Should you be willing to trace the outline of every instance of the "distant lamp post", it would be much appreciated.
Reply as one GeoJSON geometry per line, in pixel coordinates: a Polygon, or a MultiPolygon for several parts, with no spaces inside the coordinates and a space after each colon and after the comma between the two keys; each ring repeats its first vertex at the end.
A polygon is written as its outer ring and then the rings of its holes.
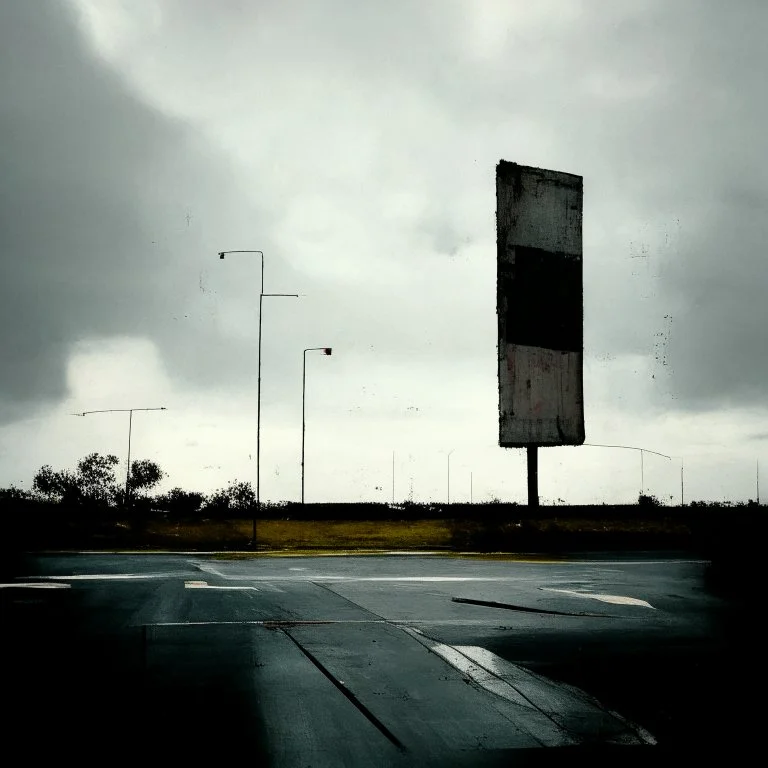
{"type": "Polygon", "coordinates": [[[395,502],[395,453],[393,450],[392,457],[392,506],[395,502]]]}
{"type": "Polygon", "coordinates": [[[685,506],[684,498],[685,500],[684,491],[684,458],[680,456],[674,456],[670,458],[679,459],[681,462],[680,476],[681,490],[681,507],[685,506]]]}
{"type": "Polygon", "coordinates": [[[451,449],[447,454],[447,504],[450,505],[450,459],[451,455],[456,449],[451,449]]]}
{"type": "Polygon", "coordinates": [[[219,258],[223,260],[226,254],[240,253],[259,254],[261,258],[261,283],[259,297],[258,344],[257,404],[257,422],[256,497],[256,512],[253,519],[252,546],[256,545],[256,523],[260,510],[260,455],[261,391],[262,327],[262,306],[264,297],[298,297],[298,294],[271,293],[264,293],[264,253],[259,250],[230,250],[218,252],[219,258]]]}
{"type": "Polygon", "coordinates": [[[756,462],[756,502],[759,507],[760,504],[760,500],[759,477],[759,458],[756,462]]]}
{"type": "Polygon", "coordinates": [[[641,459],[641,485],[640,496],[644,495],[644,454],[648,453],[664,457],[664,458],[671,459],[672,457],[658,452],[643,448],[621,445],[590,444],[584,443],[583,445],[591,447],[616,448],[635,450],[640,451],[641,459]]]}
{"type": "Polygon", "coordinates": [[[305,498],[305,404],[306,382],[306,353],[309,351],[320,351],[324,354],[330,356],[332,353],[332,348],[328,347],[319,347],[317,348],[308,348],[303,350],[302,394],[302,437],[301,460],[301,503],[304,504],[305,498]]]}
{"type": "Polygon", "coordinates": [[[130,498],[130,489],[129,485],[131,465],[131,446],[132,424],[132,415],[134,411],[145,411],[168,410],[164,407],[156,407],[154,408],[113,409],[87,411],[73,414],[77,416],[84,416],[96,413],[129,412],[128,444],[127,467],[124,500],[124,504],[127,508],[130,498]]]}

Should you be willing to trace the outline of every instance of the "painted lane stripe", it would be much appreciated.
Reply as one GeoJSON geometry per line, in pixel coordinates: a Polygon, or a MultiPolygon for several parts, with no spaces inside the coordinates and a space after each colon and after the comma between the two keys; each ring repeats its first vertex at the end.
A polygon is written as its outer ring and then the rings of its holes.
{"type": "Polygon", "coordinates": [[[524,727],[545,746],[565,746],[582,743],[584,737],[590,738],[594,735],[579,728],[574,732],[573,725],[568,726],[569,715],[588,716],[608,716],[614,719],[613,733],[604,733],[604,740],[608,743],[639,745],[644,744],[653,745],[657,742],[649,732],[614,712],[603,707],[599,701],[581,689],[542,677],[479,646],[453,646],[438,642],[416,629],[401,627],[405,632],[482,688],[521,707],[521,714],[514,722],[520,727],[524,727]],[[532,716],[532,710],[545,718],[550,724],[542,729],[542,721],[532,716]]]}
{"type": "MultiPolygon", "coordinates": [[[[207,568],[207,572],[229,581],[270,582],[305,582],[309,581],[326,582],[370,582],[393,583],[403,582],[416,583],[432,583],[511,582],[525,580],[523,576],[468,577],[464,576],[403,576],[359,577],[339,575],[313,574],[289,576],[283,575],[253,575],[225,574],[207,568]]],[[[137,580],[167,578],[179,578],[183,573],[168,573],[166,574],[95,574],[26,576],[25,579],[37,579],[69,581],[74,580],[137,580]]]]}
{"type": "Polygon", "coordinates": [[[624,596],[588,593],[573,590],[539,587],[540,590],[561,593],[576,597],[593,599],[613,604],[622,605],[634,605],[655,609],[651,604],[644,600],[624,596]]]}
{"type": "Polygon", "coordinates": [[[657,743],[655,738],[645,729],[602,705],[600,701],[580,688],[563,683],[557,683],[498,656],[485,648],[478,646],[454,646],[453,648],[490,674],[510,684],[522,696],[538,709],[550,715],[559,722],[562,707],[587,708],[604,712],[616,720],[624,732],[614,733],[608,740],[613,743],[632,744],[642,743],[652,745],[657,743]],[[546,688],[557,691],[559,695],[547,705],[546,698],[541,696],[546,688]],[[538,697],[539,702],[533,701],[538,697]]]}
{"type": "Polygon", "coordinates": [[[206,573],[211,574],[218,577],[225,578],[224,574],[212,565],[206,563],[196,562],[193,563],[194,567],[206,573]]]}
{"type": "Polygon", "coordinates": [[[64,589],[71,588],[71,584],[57,583],[0,583],[0,589],[5,588],[25,588],[48,589],[64,589]]]}
{"type": "Polygon", "coordinates": [[[204,581],[185,581],[185,589],[203,589],[226,590],[230,591],[237,590],[243,590],[260,591],[259,587],[249,586],[230,586],[210,585],[204,581]]]}
{"type": "Polygon", "coordinates": [[[115,580],[144,580],[176,577],[180,574],[162,573],[156,573],[152,574],[86,574],[64,575],[44,575],[28,577],[23,578],[42,579],[56,581],[75,581],[80,580],[84,581],[115,580]]]}
{"type": "Polygon", "coordinates": [[[215,574],[229,581],[270,582],[295,582],[299,583],[308,581],[333,583],[338,582],[369,582],[392,583],[404,582],[413,583],[435,583],[504,582],[515,582],[527,580],[525,576],[500,576],[478,577],[456,576],[397,576],[363,577],[311,573],[299,575],[286,575],[282,574],[264,575],[223,574],[215,574]]]}

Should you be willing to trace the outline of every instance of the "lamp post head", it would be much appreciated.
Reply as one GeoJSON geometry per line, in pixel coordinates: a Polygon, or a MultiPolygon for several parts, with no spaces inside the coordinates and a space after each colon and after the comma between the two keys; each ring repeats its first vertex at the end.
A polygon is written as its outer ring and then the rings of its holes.
{"type": "Polygon", "coordinates": [[[324,354],[330,356],[332,353],[332,348],[324,348],[324,354]]]}
{"type": "Polygon", "coordinates": [[[225,252],[219,252],[219,258],[223,260],[225,256],[225,252]]]}

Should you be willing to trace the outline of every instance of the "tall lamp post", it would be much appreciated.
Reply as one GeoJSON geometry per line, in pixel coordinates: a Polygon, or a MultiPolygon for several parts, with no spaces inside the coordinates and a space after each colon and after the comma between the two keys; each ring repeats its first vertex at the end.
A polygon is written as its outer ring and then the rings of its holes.
{"type": "Polygon", "coordinates": [[[644,454],[648,453],[664,457],[671,460],[672,457],[658,452],[647,449],[632,446],[618,445],[590,444],[584,443],[583,445],[591,447],[618,448],[640,451],[641,457],[641,495],[644,495],[644,454]]]}
{"type": "Polygon", "coordinates": [[[240,253],[259,254],[261,258],[261,281],[259,299],[258,344],[257,404],[257,423],[256,496],[256,512],[253,519],[252,546],[256,546],[256,532],[257,520],[260,510],[260,454],[261,390],[262,326],[262,309],[264,297],[298,297],[298,294],[271,293],[264,293],[264,253],[259,250],[229,250],[218,252],[219,257],[222,261],[227,254],[240,253]]]}
{"type": "Polygon", "coordinates": [[[132,420],[132,415],[134,411],[144,411],[167,410],[165,407],[156,407],[154,408],[113,409],[87,411],[73,414],[77,416],[84,416],[96,413],[125,412],[129,412],[128,446],[126,478],[124,500],[124,504],[127,508],[129,502],[130,492],[129,484],[130,478],[130,470],[131,466],[130,462],[131,450],[132,420]]]}
{"type": "Polygon", "coordinates": [[[305,497],[304,493],[305,483],[305,403],[306,381],[306,353],[309,351],[321,351],[326,355],[330,356],[332,353],[332,348],[328,347],[319,347],[317,348],[308,348],[303,350],[302,394],[302,436],[301,459],[301,503],[304,504],[305,497]]]}
{"type": "Polygon", "coordinates": [[[450,506],[450,457],[452,453],[453,453],[455,449],[451,449],[447,455],[447,502],[450,506]]]}
{"type": "Polygon", "coordinates": [[[684,458],[680,456],[674,456],[670,458],[679,459],[681,462],[680,478],[681,484],[681,507],[685,506],[684,501],[684,458]]]}

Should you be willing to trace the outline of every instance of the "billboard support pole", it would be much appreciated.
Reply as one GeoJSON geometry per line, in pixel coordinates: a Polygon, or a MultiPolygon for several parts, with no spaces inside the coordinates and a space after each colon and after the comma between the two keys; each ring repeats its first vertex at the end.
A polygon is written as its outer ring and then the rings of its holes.
{"type": "Polygon", "coordinates": [[[527,448],[527,469],[528,491],[528,507],[539,507],[538,482],[538,446],[530,444],[527,448]]]}

